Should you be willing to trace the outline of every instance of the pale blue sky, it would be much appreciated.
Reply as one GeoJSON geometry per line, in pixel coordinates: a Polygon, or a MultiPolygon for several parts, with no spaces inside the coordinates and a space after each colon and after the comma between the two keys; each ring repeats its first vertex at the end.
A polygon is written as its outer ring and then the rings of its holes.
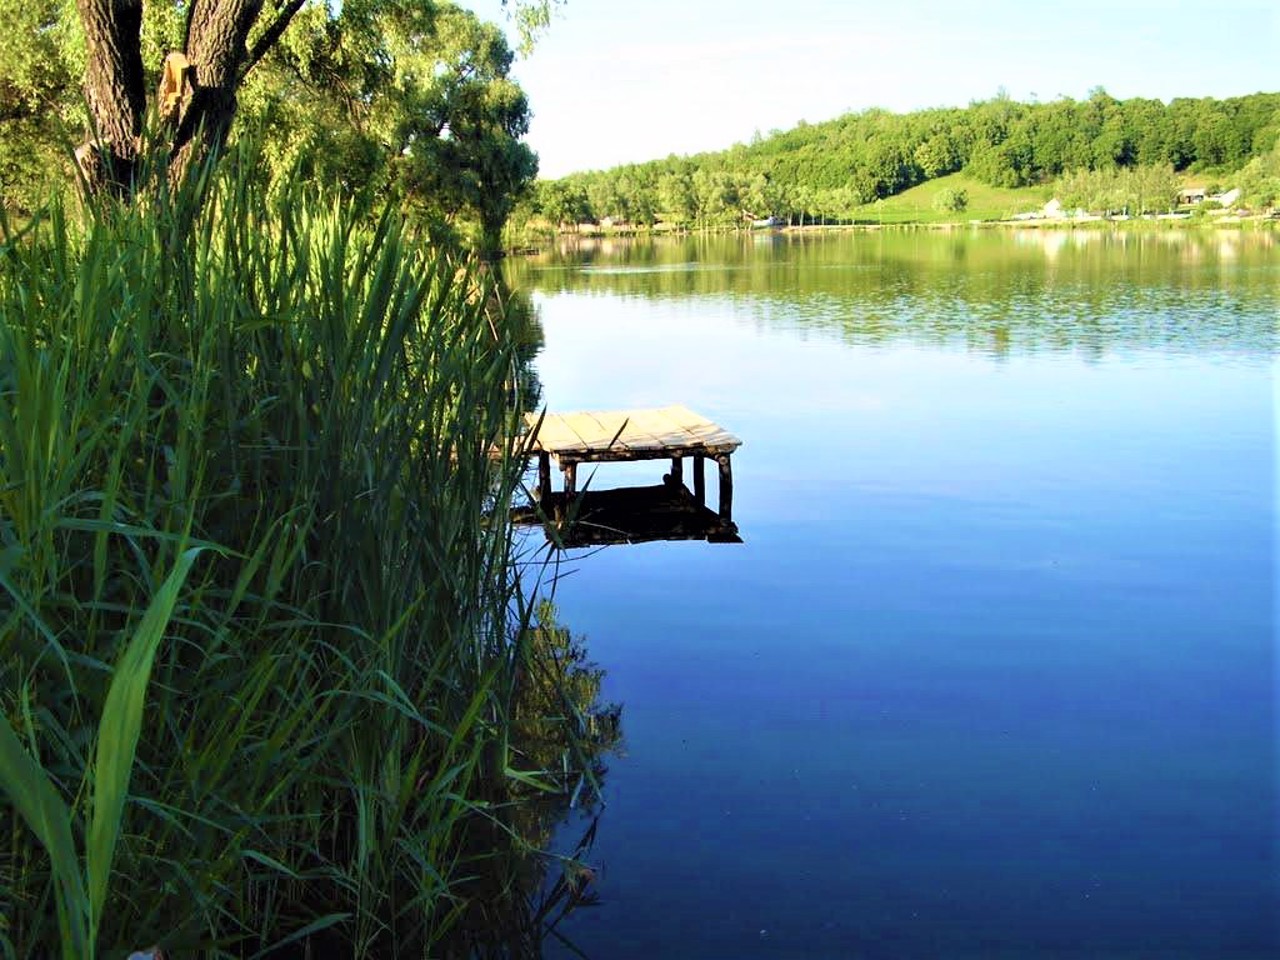
{"type": "MultiPolygon", "coordinates": [[[[994,95],[1002,87],[1015,99],[1083,98],[1099,84],[1115,97],[1233,96],[1280,89],[1280,0],[885,0],[871,4],[854,0],[567,0],[532,54],[518,63],[514,73],[530,97],[534,117],[527,142],[539,153],[543,177],[725,147],[763,133],[875,106],[901,111],[930,106],[959,106],[994,95]]],[[[484,18],[501,19],[500,0],[459,1],[484,18]]]]}

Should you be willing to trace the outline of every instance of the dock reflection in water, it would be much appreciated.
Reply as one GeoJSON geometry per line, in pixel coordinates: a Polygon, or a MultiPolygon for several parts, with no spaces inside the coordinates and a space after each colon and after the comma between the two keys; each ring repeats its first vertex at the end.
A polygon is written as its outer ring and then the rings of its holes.
{"type": "Polygon", "coordinates": [[[686,486],[670,483],[658,485],[581,491],[567,497],[563,492],[551,492],[541,504],[513,511],[515,522],[523,524],[544,524],[549,541],[567,547],[636,543],[665,540],[705,540],[712,543],[743,543],[736,523],[702,504],[686,486]]]}

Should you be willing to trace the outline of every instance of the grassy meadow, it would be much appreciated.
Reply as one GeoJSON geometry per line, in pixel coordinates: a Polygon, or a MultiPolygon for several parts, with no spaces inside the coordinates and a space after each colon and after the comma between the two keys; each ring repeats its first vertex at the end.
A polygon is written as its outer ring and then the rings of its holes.
{"type": "Polygon", "coordinates": [[[546,854],[554,812],[594,796],[617,717],[595,709],[600,675],[538,595],[538,559],[515,554],[508,512],[521,487],[519,356],[490,280],[466,261],[431,247],[392,214],[370,223],[331,198],[294,188],[270,197],[229,157],[201,206],[161,195],[88,213],[53,206],[19,228],[0,223],[0,797],[0,957],[112,957],[159,944],[170,956],[472,956],[528,953],[555,915],[585,895],[576,863],[546,854]]]}
{"type": "Polygon", "coordinates": [[[1052,197],[1052,185],[1014,188],[994,187],[963,173],[955,173],[928,181],[880,201],[855,207],[852,216],[858,223],[883,223],[888,224],[965,222],[969,220],[1000,220],[1015,214],[1040,208],[1052,197]],[[965,191],[968,206],[957,212],[938,209],[936,203],[941,193],[965,191]]]}

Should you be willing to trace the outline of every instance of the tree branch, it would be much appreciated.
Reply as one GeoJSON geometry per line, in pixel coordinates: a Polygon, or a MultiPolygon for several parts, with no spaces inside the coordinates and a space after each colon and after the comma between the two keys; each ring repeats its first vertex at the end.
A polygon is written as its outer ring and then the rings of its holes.
{"type": "Polygon", "coordinates": [[[304,4],[306,0],[288,0],[284,7],[280,10],[276,18],[266,29],[249,52],[245,65],[241,73],[242,77],[252,69],[278,41],[293,18],[297,14],[304,4]]]}

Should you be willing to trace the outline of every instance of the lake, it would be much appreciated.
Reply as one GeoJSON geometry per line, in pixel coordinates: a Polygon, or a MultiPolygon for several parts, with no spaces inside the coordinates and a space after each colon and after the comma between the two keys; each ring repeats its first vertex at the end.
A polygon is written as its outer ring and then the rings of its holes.
{"type": "MultiPolygon", "coordinates": [[[[660,542],[566,553],[555,595],[560,615],[606,672],[605,698],[623,703],[624,755],[611,760],[593,862],[601,905],[572,914],[560,931],[590,958],[1259,957],[1280,955],[1276,691],[1276,322],[1280,312],[1280,234],[1264,231],[964,231],[735,236],[653,242],[588,241],[510,264],[511,283],[531,298],[546,337],[535,364],[551,411],[685,405],[736,432],[734,515],[744,543],[660,542]]],[[[592,488],[658,482],[664,463],[600,465],[592,488]]]]}

